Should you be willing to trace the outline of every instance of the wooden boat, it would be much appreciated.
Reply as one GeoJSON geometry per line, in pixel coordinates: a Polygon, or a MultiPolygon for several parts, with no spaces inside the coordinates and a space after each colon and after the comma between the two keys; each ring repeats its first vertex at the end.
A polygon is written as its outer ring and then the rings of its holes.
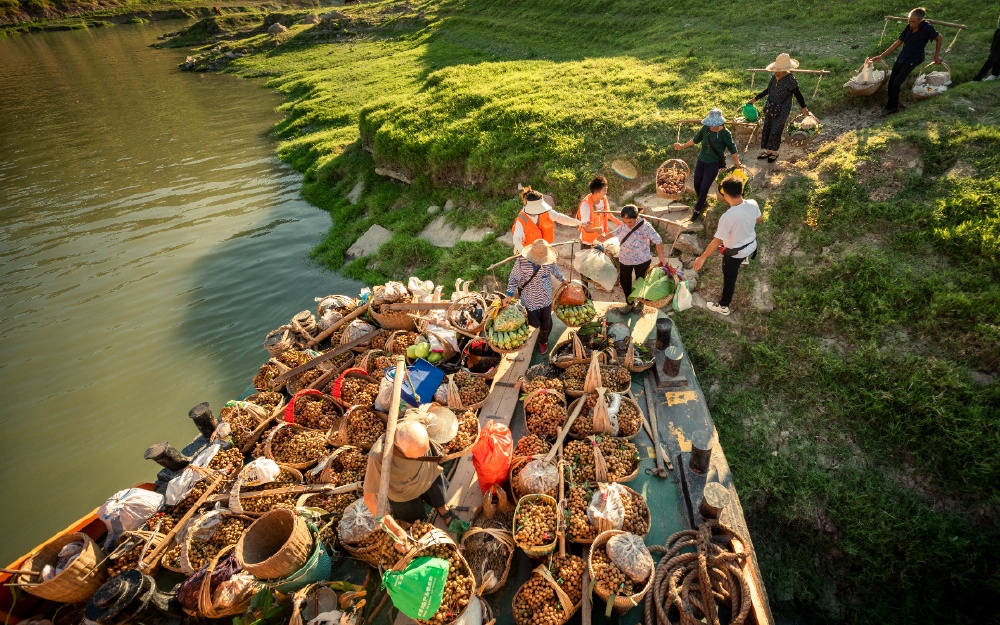
{"type": "MultiPolygon", "coordinates": [[[[655,441],[644,430],[632,439],[641,453],[638,473],[628,486],[645,497],[653,522],[645,544],[662,545],[674,532],[695,528],[713,516],[721,516],[725,523],[749,539],[738,496],[700,385],[675,325],[668,332],[673,356],[681,355],[673,376],[664,374],[664,352],[656,349],[657,363],[649,372],[634,374],[632,392],[644,414],[657,425],[656,432],[664,451],[659,455],[670,471],[659,471],[655,441]],[[725,492],[722,503],[713,510],[713,502],[721,487],[725,492]]],[[[510,426],[516,440],[525,433],[519,389],[529,366],[543,363],[543,356],[534,351],[536,339],[534,332],[520,352],[506,355],[496,369],[490,393],[479,413],[481,427],[491,418],[510,426]]],[[[448,505],[469,522],[483,501],[470,455],[444,464],[450,484],[448,505]]],[[[535,565],[519,550],[515,555],[507,581],[501,589],[485,598],[498,622],[513,623],[512,601],[514,593],[528,578],[535,565]]],[[[747,623],[762,625],[773,623],[751,543],[743,573],[750,587],[752,608],[747,623]]],[[[43,608],[41,599],[21,593],[14,605],[11,586],[0,586],[0,618],[13,624],[43,608]]],[[[345,557],[335,561],[333,578],[371,586],[372,606],[381,603],[378,582],[364,563],[345,557]]],[[[654,309],[647,308],[645,314],[624,318],[632,330],[632,339],[653,348],[658,321],[665,318],[654,309]]],[[[97,541],[106,531],[94,510],[52,538],[81,530],[97,541]]],[[[586,592],[581,611],[583,625],[612,622],[604,616],[604,605],[591,606],[586,592]]],[[[625,625],[643,622],[642,606],[613,619],[625,625]]],[[[389,625],[388,609],[366,617],[367,622],[389,625]]],[[[15,570],[43,545],[39,546],[9,566],[15,570]]],[[[597,301],[598,313],[604,314],[614,303],[597,301]]],[[[408,617],[398,616],[393,625],[411,625],[408,617]]],[[[555,335],[569,331],[556,319],[555,335]]],[[[0,583],[9,584],[14,576],[3,572],[0,583]]],[[[199,437],[189,448],[196,450],[205,440],[199,437]]],[[[574,552],[590,547],[572,544],[574,552]]],[[[156,484],[140,485],[152,489],[156,484]]]]}

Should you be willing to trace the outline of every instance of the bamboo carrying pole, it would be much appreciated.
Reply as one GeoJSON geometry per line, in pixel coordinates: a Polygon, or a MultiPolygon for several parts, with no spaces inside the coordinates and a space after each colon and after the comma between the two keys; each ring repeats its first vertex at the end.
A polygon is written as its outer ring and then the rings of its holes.
{"type": "Polygon", "coordinates": [[[378,330],[370,332],[347,344],[341,345],[322,354],[304,364],[289,370],[276,377],[272,383],[273,384],[286,380],[297,374],[315,367],[319,364],[347,352],[352,348],[371,340],[377,334],[378,330]]]}
{"type": "Polygon", "coordinates": [[[155,566],[163,551],[165,551],[179,531],[182,530],[199,509],[218,488],[224,481],[225,476],[220,474],[214,477],[204,493],[201,496],[182,518],[177,522],[171,530],[157,546],[144,558],[138,563],[137,568],[142,572],[148,574],[155,566]]]}
{"type": "Polygon", "coordinates": [[[384,516],[388,500],[388,490],[391,474],[395,434],[399,413],[399,406],[405,369],[405,358],[397,355],[396,360],[390,408],[386,430],[383,443],[379,489],[377,497],[377,508],[376,517],[384,516]]]}
{"type": "MultiPolygon", "coordinates": [[[[363,482],[356,482],[350,484],[339,486],[334,486],[330,484],[296,485],[282,488],[249,492],[245,493],[241,492],[239,496],[240,500],[249,499],[260,497],[288,494],[325,493],[331,495],[341,494],[354,491],[359,490],[363,487],[363,482]]],[[[212,496],[206,503],[213,503],[221,501],[228,501],[230,497],[229,493],[212,496]]]]}
{"type": "MultiPolygon", "coordinates": [[[[505,264],[521,256],[521,254],[515,254],[486,268],[486,271],[489,271],[505,264]]],[[[579,243],[575,240],[556,243],[551,243],[549,247],[557,247],[570,244],[579,243]]]]}
{"type": "MultiPolygon", "coordinates": [[[[922,20],[930,24],[961,29],[967,28],[967,26],[962,24],[941,21],[928,19],[922,20]]],[[[892,20],[904,22],[908,22],[909,17],[890,16],[886,15],[885,20],[892,20]]]]}
{"type": "MultiPolygon", "coordinates": [[[[831,72],[827,70],[817,70],[795,69],[785,70],[791,73],[814,74],[823,76],[831,74],[831,72]]],[[[749,68],[745,71],[754,72],[769,72],[774,71],[763,68],[749,68]]]]}
{"type": "Polygon", "coordinates": [[[351,313],[347,315],[319,334],[307,343],[306,347],[311,347],[319,343],[327,338],[342,327],[367,312],[371,304],[370,300],[351,313]]]}

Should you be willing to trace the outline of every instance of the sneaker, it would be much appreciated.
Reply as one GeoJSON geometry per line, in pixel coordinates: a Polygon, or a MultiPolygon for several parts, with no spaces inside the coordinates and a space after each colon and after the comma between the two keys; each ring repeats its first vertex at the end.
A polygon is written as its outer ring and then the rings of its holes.
{"type": "Polygon", "coordinates": [[[548,351],[549,347],[547,343],[538,343],[537,347],[541,355],[542,354],[546,354],[548,351]]]}
{"type": "Polygon", "coordinates": [[[997,80],[999,76],[993,75],[992,74],[988,76],[982,81],[990,81],[997,80]]]}
{"type": "Polygon", "coordinates": [[[712,302],[708,302],[705,307],[710,311],[724,316],[728,316],[731,312],[729,307],[720,305],[716,303],[712,302]]]}
{"type": "Polygon", "coordinates": [[[691,219],[690,217],[690,222],[692,223],[701,219],[702,215],[702,211],[695,211],[697,212],[692,212],[691,219]]]}
{"type": "Polygon", "coordinates": [[[745,257],[747,258],[744,258],[741,264],[742,265],[749,265],[750,259],[750,257],[745,257]]]}

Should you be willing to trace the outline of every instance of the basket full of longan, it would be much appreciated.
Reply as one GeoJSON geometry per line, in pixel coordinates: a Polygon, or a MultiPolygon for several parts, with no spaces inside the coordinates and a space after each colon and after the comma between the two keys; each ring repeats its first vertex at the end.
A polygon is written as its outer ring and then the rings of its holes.
{"type": "Polygon", "coordinates": [[[654,562],[640,537],[621,530],[608,530],[597,536],[591,547],[587,565],[595,594],[608,604],[606,614],[610,617],[610,613],[623,614],[639,604],[651,588],[654,577],[654,562]]]}
{"type": "Polygon", "coordinates": [[[543,558],[551,554],[556,548],[559,535],[559,519],[558,506],[554,497],[542,494],[526,495],[520,499],[515,510],[513,526],[513,534],[516,545],[532,558],[543,558]]]}
{"type": "Polygon", "coordinates": [[[579,608],[582,602],[583,573],[586,565],[578,556],[561,554],[554,557],[548,567],[543,564],[534,569],[528,581],[519,588],[513,599],[513,612],[516,625],[561,625],[569,620],[579,608]]]}
{"type": "Polygon", "coordinates": [[[415,523],[410,534],[417,540],[413,547],[391,569],[395,571],[402,571],[416,557],[437,557],[448,561],[450,566],[445,584],[444,595],[438,610],[430,619],[416,619],[419,625],[448,625],[461,618],[467,609],[475,594],[475,579],[470,567],[458,547],[448,534],[426,523],[415,523]]]}

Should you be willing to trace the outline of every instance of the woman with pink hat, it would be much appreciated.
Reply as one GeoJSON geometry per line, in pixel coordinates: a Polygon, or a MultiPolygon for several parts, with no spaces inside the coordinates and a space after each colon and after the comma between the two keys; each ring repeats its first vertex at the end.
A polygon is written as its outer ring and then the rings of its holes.
{"type": "Polygon", "coordinates": [[[794,96],[801,108],[802,114],[809,114],[796,79],[790,72],[799,66],[799,62],[786,53],[782,53],[764,69],[773,73],[767,87],[747,103],[753,104],[759,99],[766,96],[767,102],[764,108],[764,117],[761,132],[761,146],[762,152],[757,158],[773,163],[777,160],[782,136],[791,108],[792,97],[794,96]]]}

